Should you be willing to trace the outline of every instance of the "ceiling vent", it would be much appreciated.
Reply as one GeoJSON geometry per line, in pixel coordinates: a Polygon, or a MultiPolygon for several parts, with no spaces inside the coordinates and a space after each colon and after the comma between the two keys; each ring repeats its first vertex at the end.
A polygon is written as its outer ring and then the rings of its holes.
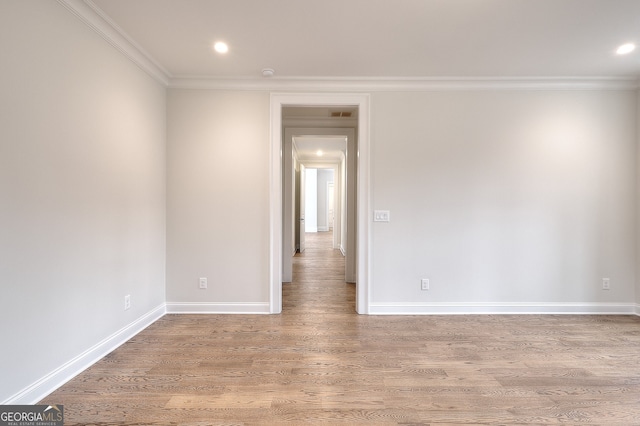
{"type": "Polygon", "coordinates": [[[335,118],[349,118],[352,116],[352,112],[350,111],[331,111],[330,113],[330,117],[335,118]]]}

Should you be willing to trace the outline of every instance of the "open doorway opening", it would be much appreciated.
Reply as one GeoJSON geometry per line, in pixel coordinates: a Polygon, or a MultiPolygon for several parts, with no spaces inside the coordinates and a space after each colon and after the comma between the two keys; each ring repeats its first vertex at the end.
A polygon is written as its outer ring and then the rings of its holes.
{"type": "MultiPolygon", "coordinates": [[[[294,221],[295,228],[296,254],[288,259],[283,259],[283,263],[292,262],[292,274],[290,278],[283,274],[283,282],[298,285],[297,293],[301,294],[307,286],[301,283],[328,284],[326,280],[330,277],[332,284],[326,287],[335,289],[339,282],[346,283],[345,253],[344,244],[346,232],[342,233],[344,219],[342,214],[344,202],[338,196],[345,192],[342,184],[343,178],[338,181],[338,194],[334,189],[341,167],[328,167],[324,165],[310,164],[306,166],[300,165],[300,171],[296,170],[296,176],[300,176],[294,184],[294,201],[296,213],[294,221]],[[333,215],[337,211],[338,221],[333,215]],[[334,222],[337,226],[334,233],[334,222]]],[[[283,304],[292,308],[292,301],[287,301],[283,291],[283,304]]],[[[345,294],[341,289],[335,294],[345,294]]]]}
{"type": "MultiPolygon", "coordinates": [[[[345,248],[347,231],[343,224],[345,222],[343,212],[346,204],[341,196],[346,193],[343,185],[344,181],[341,171],[342,162],[333,167],[300,164],[295,171],[296,178],[294,182],[293,197],[295,213],[293,223],[295,230],[294,240],[296,253],[304,253],[309,234],[314,237],[316,242],[321,242],[328,249],[337,250],[344,256],[346,252],[345,248]],[[336,179],[338,183],[338,192],[335,191],[336,179]]],[[[288,268],[289,259],[284,257],[285,250],[283,254],[283,282],[290,282],[292,277],[288,273],[284,273],[288,268]]],[[[346,271],[343,266],[341,275],[346,282],[346,271]]]]}
{"type": "MultiPolygon", "coordinates": [[[[292,191],[295,180],[295,171],[290,166],[294,161],[293,151],[288,150],[289,140],[293,145],[293,137],[337,135],[326,129],[336,128],[335,119],[347,118],[340,110],[338,116],[320,117],[310,113],[316,110],[339,109],[349,108],[357,113],[353,120],[357,126],[339,127],[339,136],[343,137],[350,131],[352,135],[347,134],[347,154],[344,162],[347,188],[351,185],[353,196],[346,198],[346,215],[340,226],[353,232],[353,238],[347,238],[346,255],[353,257],[352,266],[346,274],[352,273],[351,281],[356,283],[356,312],[361,313],[368,313],[369,307],[369,254],[368,243],[370,230],[369,187],[369,161],[368,116],[369,100],[368,95],[300,94],[272,94],[271,99],[271,161],[271,182],[270,189],[271,221],[271,268],[270,291],[270,313],[280,313],[282,308],[282,283],[286,266],[285,259],[293,253],[295,246],[293,226],[295,215],[292,202],[288,204],[286,198],[293,198],[292,191]],[[291,123],[291,118],[282,113],[289,113],[288,107],[301,112],[291,123]],[[312,129],[313,131],[299,132],[295,129],[312,129]],[[349,173],[350,161],[353,167],[349,173]]],[[[334,235],[337,223],[334,217],[334,235]]]]}
{"type": "Polygon", "coordinates": [[[283,146],[283,269],[282,282],[290,282],[292,278],[292,256],[297,252],[304,251],[305,232],[324,232],[332,230],[332,248],[340,250],[347,259],[344,274],[345,281],[355,283],[356,258],[355,247],[356,243],[355,178],[356,174],[355,150],[355,132],[353,128],[285,128],[283,146]],[[331,199],[327,200],[327,193],[332,193],[331,199]]]}
{"type": "MultiPolygon", "coordinates": [[[[305,252],[305,235],[311,233],[331,233],[331,239],[323,238],[328,242],[328,246],[336,249],[340,248],[342,239],[339,231],[333,239],[334,206],[338,204],[334,199],[335,195],[334,186],[335,172],[333,168],[314,167],[301,165],[295,170],[296,178],[294,182],[293,198],[295,213],[293,224],[295,228],[295,242],[296,252],[305,252]]],[[[283,281],[288,282],[287,276],[283,274],[283,281]]]]}

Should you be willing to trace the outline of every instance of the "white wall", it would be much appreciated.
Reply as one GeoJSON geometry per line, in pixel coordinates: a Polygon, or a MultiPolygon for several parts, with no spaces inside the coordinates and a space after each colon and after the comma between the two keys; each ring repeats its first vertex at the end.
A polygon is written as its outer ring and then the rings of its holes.
{"type": "Polygon", "coordinates": [[[391,223],[373,223],[372,250],[373,275],[372,300],[381,309],[401,309],[423,304],[428,312],[432,303],[494,304],[505,303],[565,304],[580,303],[630,304],[635,299],[636,223],[636,95],[629,91],[481,91],[467,92],[377,93],[372,97],[372,206],[391,211],[391,223]],[[431,278],[431,291],[420,291],[421,277],[431,278]],[[600,289],[603,276],[611,279],[611,291],[600,289]]]}
{"type": "Polygon", "coordinates": [[[268,312],[269,286],[269,94],[265,92],[233,92],[197,90],[169,90],[168,99],[167,174],[167,299],[169,311],[214,312],[238,311],[268,312]],[[198,289],[198,277],[208,277],[208,290],[198,289]]]}
{"type": "Polygon", "coordinates": [[[636,290],[635,294],[636,314],[640,315],[640,91],[637,92],[636,115],[637,135],[636,156],[636,171],[637,175],[636,196],[636,212],[637,216],[636,229],[636,250],[637,254],[636,265],[636,290]]]}
{"type": "Polygon", "coordinates": [[[30,386],[93,347],[164,304],[165,236],[165,89],[123,56],[56,1],[4,1],[0,3],[0,49],[3,58],[0,72],[0,283],[2,294],[0,298],[0,401],[31,402],[45,389],[30,386]],[[124,294],[131,294],[132,308],[124,312],[124,294]],[[34,392],[23,396],[28,388],[34,392]]]}

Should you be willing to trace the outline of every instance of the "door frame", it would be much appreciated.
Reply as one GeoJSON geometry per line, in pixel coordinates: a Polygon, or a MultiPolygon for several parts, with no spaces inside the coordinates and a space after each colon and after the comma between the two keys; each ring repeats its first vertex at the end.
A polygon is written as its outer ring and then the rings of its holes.
{"type": "Polygon", "coordinates": [[[371,229],[371,216],[369,186],[370,161],[369,122],[369,106],[370,98],[368,94],[299,93],[271,93],[270,104],[271,139],[270,160],[270,252],[269,312],[273,314],[282,313],[282,222],[283,143],[282,108],[289,106],[358,106],[357,167],[356,207],[357,211],[356,224],[356,263],[356,311],[360,314],[368,314],[370,309],[370,255],[369,244],[371,229]]]}

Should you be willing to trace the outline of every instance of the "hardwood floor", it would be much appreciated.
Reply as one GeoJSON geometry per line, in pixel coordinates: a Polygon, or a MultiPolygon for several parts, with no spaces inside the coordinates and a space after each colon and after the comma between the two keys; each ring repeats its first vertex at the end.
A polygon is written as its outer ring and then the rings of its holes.
{"type": "Polygon", "coordinates": [[[415,425],[441,424],[557,424],[640,425],[640,318],[631,316],[511,316],[507,315],[415,316],[360,316],[355,313],[355,286],[344,282],[344,261],[340,253],[330,248],[330,234],[309,235],[307,251],[294,259],[294,283],[283,285],[283,313],[279,315],[167,315],[41,402],[64,404],[66,425],[142,425],[343,424],[415,425]]]}

